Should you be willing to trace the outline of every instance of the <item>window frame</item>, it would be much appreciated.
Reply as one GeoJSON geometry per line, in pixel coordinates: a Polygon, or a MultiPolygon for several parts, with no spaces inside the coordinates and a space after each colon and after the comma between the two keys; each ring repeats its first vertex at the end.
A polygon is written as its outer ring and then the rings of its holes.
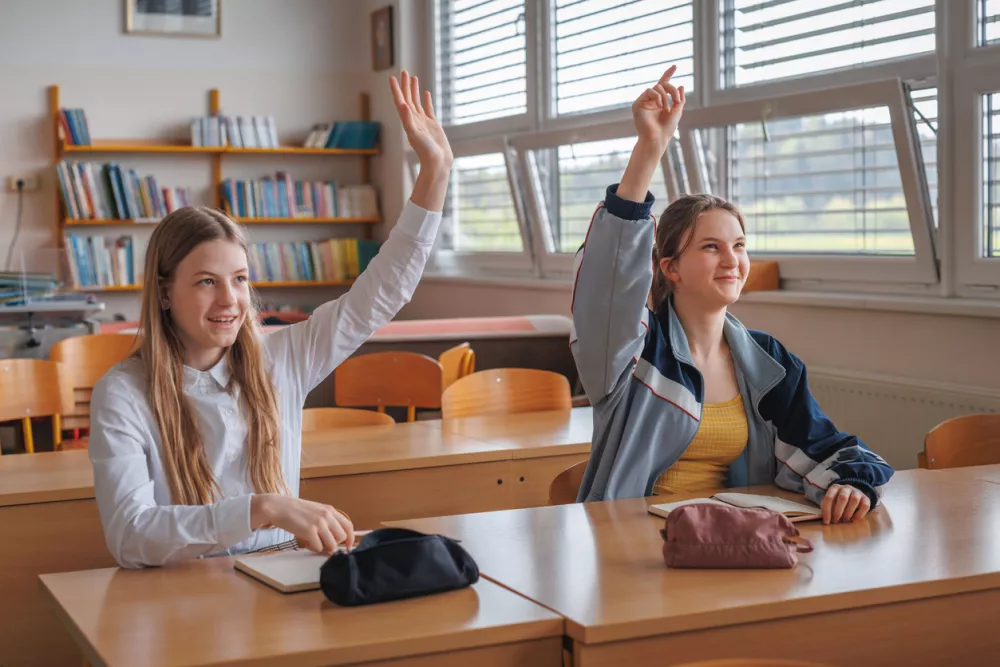
{"type": "MultiPolygon", "coordinates": [[[[518,157],[518,162],[527,191],[528,214],[536,223],[534,227],[537,240],[535,246],[539,263],[539,277],[569,279],[572,274],[574,253],[558,252],[556,244],[548,218],[548,210],[545,204],[544,191],[532,162],[532,151],[552,149],[574,144],[637,137],[632,119],[628,119],[593,125],[525,133],[509,137],[509,144],[518,157]]],[[[602,192],[594,201],[595,211],[603,196],[602,192]]],[[[669,180],[664,172],[665,188],[669,180]]]]}
{"type": "Polygon", "coordinates": [[[993,50],[992,58],[987,58],[973,65],[968,65],[954,78],[955,100],[953,119],[956,127],[965,130],[954,134],[955,156],[974,156],[973,160],[954,160],[955,219],[964,222],[954,227],[954,250],[961,261],[956,262],[957,291],[962,295],[975,296],[997,293],[1000,288],[1000,257],[983,257],[981,253],[982,233],[984,222],[982,218],[983,156],[982,96],[1000,92],[1000,71],[996,68],[1000,55],[1000,45],[976,48],[993,50]]]}
{"type": "MultiPolygon", "coordinates": [[[[520,252],[463,251],[442,248],[436,244],[428,263],[428,268],[433,272],[445,275],[506,275],[523,277],[526,271],[537,277],[536,269],[532,251],[532,241],[522,196],[523,189],[517,187],[515,181],[519,177],[513,153],[502,137],[483,139],[452,143],[453,156],[458,158],[500,153],[504,155],[508,182],[523,247],[520,252]]],[[[415,154],[410,160],[411,170],[415,179],[415,154]]]]}
{"type": "MultiPolygon", "coordinates": [[[[704,152],[696,149],[697,130],[723,129],[736,124],[855,110],[873,107],[886,107],[889,112],[898,165],[914,248],[914,255],[905,257],[857,255],[751,253],[753,259],[778,262],[783,279],[853,282],[860,280],[923,286],[936,285],[939,281],[928,189],[916,152],[920,150],[915,133],[915,126],[904,86],[897,80],[884,80],[819,91],[792,94],[704,108],[696,115],[684,115],[680,125],[681,142],[686,156],[693,156],[686,163],[699,165],[693,184],[704,192],[704,152]]],[[[727,197],[731,194],[724,191],[716,194],[727,197]]]]}
{"type": "MultiPolygon", "coordinates": [[[[857,255],[813,258],[780,256],[784,289],[921,294],[1000,298],[1000,260],[979,258],[981,183],[980,93],[1000,91],[984,84],[999,77],[982,77],[1000,63],[1000,44],[978,46],[976,0],[937,0],[935,6],[936,51],[865,65],[724,88],[721,79],[720,0],[692,0],[694,88],[682,128],[718,108],[799,94],[830,98],[830,90],[898,78],[917,88],[936,87],[938,96],[937,159],[938,224],[911,225],[916,256],[901,258],[857,255]],[[928,258],[925,229],[938,256],[928,258]],[[974,165],[964,156],[977,155],[974,165]],[[900,268],[906,261],[919,266],[900,268]]],[[[568,276],[561,256],[545,241],[552,229],[536,209],[539,188],[526,155],[527,147],[542,142],[551,147],[576,136],[610,136],[632,121],[628,107],[556,116],[552,114],[554,45],[551,35],[554,0],[526,1],[528,108],[524,115],[445,128],[457,155],[476,154],[471,146],[496,141],[513,151],[513,170],[521,184],[512,190],[530,263],[520,257],[513,264],[505,253],[466,253],[456,261],[441,262],[450,251],[435,251],[431,266],[447,264],[455,275],[500,275],[515,272],[521,278],[528,263],[534,275],[560,281],[568,276]]],[[[670,148],[682,152],[686,173],[676,174],[666,155],[662,164],[670,198],[690,183],[693,191],[704,181],[702,152],[682,133],[679,144],[670,148]]],[[[432,79],[437,85],[437,6],[431,1],[426,36],[433,48],[432,79]]],[[[919,137],[913,136],[913,150],[919,150],[919,137]]],[[[718,155],[725,170],[727,155],[718,155]]],[[[815,112],[839,110],[831,106],[815,112]]]]}

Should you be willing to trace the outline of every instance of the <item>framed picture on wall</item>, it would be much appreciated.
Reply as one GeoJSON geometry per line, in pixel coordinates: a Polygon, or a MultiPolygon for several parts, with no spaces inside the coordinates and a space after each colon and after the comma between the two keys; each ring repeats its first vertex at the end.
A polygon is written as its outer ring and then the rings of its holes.
{"type": "Polygon", "coordinates": [[[393,9],[391,5],[371,13],[371,35],[373,67],[375,71],[391,68],[394,64],[393,41],[393,9]]]}
{"type": "Polygon", "coordinates": [[[222,0],[125,0],[126,33],[143,34],[213,37],[219,37],[221,33],[220,6],[222,0]]]}

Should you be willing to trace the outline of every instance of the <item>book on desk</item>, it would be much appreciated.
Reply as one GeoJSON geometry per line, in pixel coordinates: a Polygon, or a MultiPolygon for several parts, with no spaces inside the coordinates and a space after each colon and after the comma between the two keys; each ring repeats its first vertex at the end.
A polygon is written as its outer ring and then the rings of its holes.
{"type": "Polygon", "coordinates": [[[783,514],[793,522],[817,520],[822,518],[819,507],[815,505],[809,505],[792,501],[776,496],[771,496],[732,492],[715,494],[710,497],[685,500],[675,502],[650,505],[648,509],[649,513],[665,518],[672,510],[685,505],[701,503],[716,504],[751,509],[768,509],[783,514]]]}

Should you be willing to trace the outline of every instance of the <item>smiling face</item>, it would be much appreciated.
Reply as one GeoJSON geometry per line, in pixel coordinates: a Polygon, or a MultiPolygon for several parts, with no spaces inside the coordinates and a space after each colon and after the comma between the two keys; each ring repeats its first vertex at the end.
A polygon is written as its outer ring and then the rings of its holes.
{"type": "Polygon", "coordinates": [[[747,254],[745,233],[738,219],[728,211],[716,208],[702,212],[681,244],[683,249],[677,257],[660,259],[660,269],[673,285],[674,293],[689,297],[708,308],[723,308],[737,301],[744,285],[749,271],[749,259],[747,254]]]}
{"type": "Polygon", "coordinates": [[[251,306],[247,254],[238,242],[218,239],[201,243],[189,252],[177,265],[166,291],[165,300],[179,337],[184,347],[185,364],[200,371],[210,369],[234,343],[251,306]]]}

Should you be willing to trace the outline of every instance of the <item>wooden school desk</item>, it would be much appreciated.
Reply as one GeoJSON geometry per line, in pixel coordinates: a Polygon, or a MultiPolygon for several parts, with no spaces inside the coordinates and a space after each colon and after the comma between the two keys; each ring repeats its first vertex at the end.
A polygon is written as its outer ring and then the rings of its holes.
{"type": "Polygon", "coordinates": [[[963,478],[963,479],[984,481],[993,483],[1000,484],[1000,464],[990,464],[992,465],[972,466],[928,471],[934,474],[949,477],[963,478]]]}
{"type": "Polygon", "coordinates": [[[0,665],[7,667],[45,667],[64,665],[79,666],[79,651],[58,624],[37,592],[37,577],[41,573],[112,566],[114,562],[106,547],[93,493],[92,469],[85,450],[0,456],[0,578],[0,665]]]}
{"type": "Polygon", "coordinates": [[[284,595],[234,570],[231,557],[190,562],[173,567],[142,570],[103,569],[42,576],[39,584],[49,605],[94,667],[172,666],[177,667],[276,665],[295,667],[363,664],[399,667],[535,665],[557,667],[561,662],[563,621],[558,615],[486,580],[460,591],[398,602],[354,608],[340,608],[328,602],[319,591],[284,595]]]}
{"type": "Polygon", "coordinates": [[[370,427],[322,430],[304,434],[301,497],[345,509],[359,529],[374,528],[388,520],[547,505],[549,483],[564,469],[588,457],[592,432],[592,408],[579,408],[574,410],[509,416],[504,415],[370,427]]]}
{"type": "MultiPolygon", "coordinates": [[[[385,520],[502,509],[546,504],[548,483],[560,470],[588,456],[592,414],[588,407],[567,413],[534,415],[529,422],[539,433],[520,431],[520,441],[501,418],[484,418],[498,429],[498,442],[491,442],[485,421],[462,420],[445,432],[440,422],[418,422],[349,433],[317,432],[304,437],[300,496],[344,507],[360,527],[374,527],[385,520]],[[456,431],[468,427],[473,434],[465,437],[456,431]]],[[[0,666],[48,667],[79,664],[77,650],[37,595],[36,581],[38,574],[112,566],[114,562],[106,548],[93,494],[92,468],[85,451],[0,456],[0,527],[6,539],[0,540],[0,592],[26,603],[0,606],[0,666]]]]}
{"type": "Polygon", "coordinates": [[[847,667],[885,665],[996,665],[1000,646],[995,625],[1000,611],[1000,485],[917,470],[897,472],[885,491],[884,505],[861,523],[843,525],[799,524],[816,549],[794,570],[754,571],[671,570],[664,567],[658,530],[664,521],[646,513],[647,499],[579,504],[400,522],[394,524],[456,537],[476,559],[484,576],[566,617],[576,667],[636,664],[669,664],[708,659],[746,657],[794,658],[847,667]]]}

